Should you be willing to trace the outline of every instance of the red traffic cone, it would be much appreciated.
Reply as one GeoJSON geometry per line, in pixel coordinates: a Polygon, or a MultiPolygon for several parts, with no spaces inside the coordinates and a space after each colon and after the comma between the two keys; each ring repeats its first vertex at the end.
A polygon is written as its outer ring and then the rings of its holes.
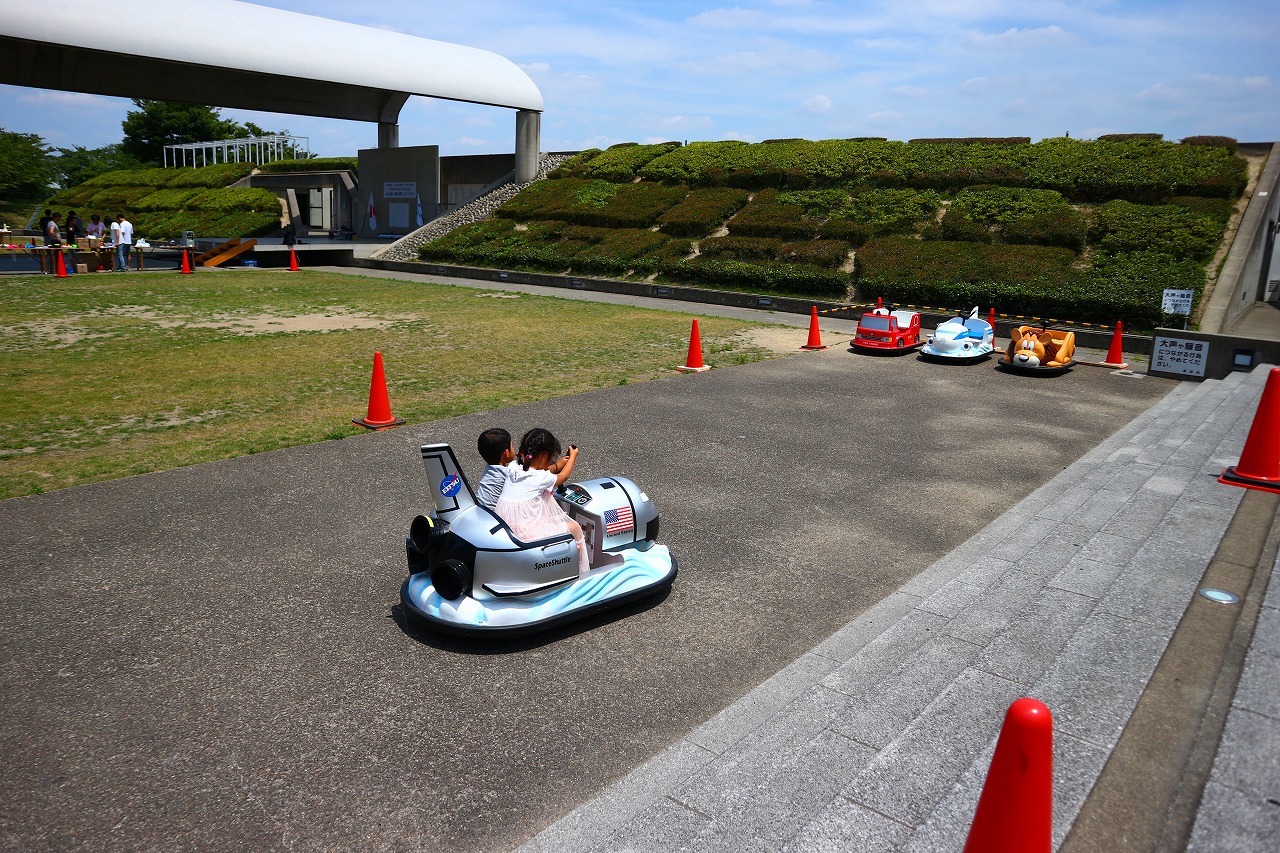
{"type": "Polygon", "coordinates": [[[55,250],[56,262],[56,277],[68,277],[68,274],[63,256],[62,250],[55,250]]]}
{"type": "Polygon", "coordinates": [[[299,271],[299,267],[295,251],[291,246],[290,251],[290,260],[289,271],[299,271]]]}
{"type": "Polygon", "coordinates": [[[676,369],[685,372],[700,372],[710,370],[709,366],[704,364],[700,339],[698,320],[694,319],[692,323],[689,346],[685,364],[676,369]]]}
{"type": "Polygon", "coordinates": [[[190,263],[189,254],[189,250],[184,248],[183,251],[180,272],[180,274],[194,274],[190,263]]]}
{"type": "Polygon", "coordinates": [[[388,396],[381,352],[375,352],[367,413],[365,418],[351,421],[355,424],[372,429],[381,429],[404,424],[403,420],[395,418],[392,414],[388,396]]]}
{"type": "Polygon", "coordinates": [[[992,344],[994,348],[995,346],[996,312],[993,306],[989,308],[988,322],[992,329],[993,338],[992,339],[992,344]]]}
{"type": "Polygon", "coordinates": [[[1276,493],[1280,493],[1280,368],[1272,368],[1269,374],[1238,464],[1227,468],[1217,480],[1222,483],[1276,493]]]}
{"type": "Polygon", "coordinates": [[[1117,320],[1104,365],[1105,366],[1120,369],[1128,369],[1129,365],[1124,362],[1122,349],[1123,345],[1122,334],[1122,322],[1117,320]]]}
{"type": "Polygon", "coordinates": [[[1012,703],[1007,712],[963,853],[994,853],[1008,851],[1023,853],[1048,853],[1052,847],[1052,716],[1044,704],[1032,698],[1021,698],[1012,703]]]}
{"type": "Polygon", "coordinates": [[[883,309],[883,301],[882,297],[878,296],[876,300],[876,309],[883,309]]]}
{"type": "Polygon", "coordinates": [[[811,318],[807,343],[801,346],[801,349],[810,350],[820,350],[828,348],[821,343],[817,307],[812,305],[811,314],[811,318]]]}

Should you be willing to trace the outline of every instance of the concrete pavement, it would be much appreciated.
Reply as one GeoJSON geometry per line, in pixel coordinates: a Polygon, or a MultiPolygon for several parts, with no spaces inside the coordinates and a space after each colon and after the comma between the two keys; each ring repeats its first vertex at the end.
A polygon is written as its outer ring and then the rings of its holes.
{"type": "MultiPolygon", "coordinates": [[[[1054,842],[1079,850],[1182,849],[1194,825],[1193,850],[1270,850],[1280,826],[1280,591],[1274,583],[1261,601],[1276,564],[1276,496],[1217,484],[1217,473],[1237,461],[1268,371],[1262,369],[1221,382],[1184,384],[982,530],[769,680],[642,766],[520,847],[519,851],[959,850],[963,845],[1006,707],[1017,696],[1031,695],[1047,703],[1055,718],[1054,842]],[[1239,690],[1227,686],[1230,711],[1208,782],[1184,756],[1162,768],[1158,756],[1179,749],[1167,739],[1121,775],[1140,780],[1137,798],[1108,811],[1100,781],[1161,665],[1181,623],[1194,644],[1201,607],[1238,628],[1249,651],[1239,690]],[[1210,602],[1196,592],[1245,501],[1253,515],[1234,536],[1255,539],[1254,566],[1217,579],[1244,600],[1236,605],[1210,602]],[[1181,818],[1156,795],[1162,773],[1193,799],[1181,818]],[[1107,814],[1087,840],[1071,837],[1077,817],[1095,807],[1107,814]],[[1134,813],[1152,815],[1146,828],[1129,823],[1134,813]],[[1256,634],[1246,612],[1261,605],[1256,634]]],[[[1152,703],[1188,702],[1195,736],[1219,739],[1206,697],[1181,698],[1166,688],[1152,703]]]]}
{"type": "MultiPolygon", "coordinates": [[[[2,849],[456,849],[863,849],[959,847],[1005,705],[1023,692],[1044,697],[1059,720],[1057,839],[1070,843],[1076,815],[1108,812],[1090,793],[1113,760],[1189,604],[1245,497],[1209,477],[1237,458],[1264,372],[1196,386],[1084,368],[1049,382],[999,375],[987,365],[956,371],[911,360],[860,357],[837,349],[790,358],[0,503],[4,573],[0,741],[11,760],[0,776],[2,849]],[[480,648],[434,636],[403,621],[394,604],[404,527],[423,497],[414,446],[443,437],[463,447],[494,420],[519,428],[542,422],[587,448],[585,476],[622,471],[662,499],[664,539],[682,559],[682,576],[667,599],[530,641],[480,648]]],[[[1201,818],[1266,829],[1266,808],[1243,821],[1274,743],[1274,645],[1258,641],[1246,670],[1236,742],[1246,745],[1212,777],[1201,818]]],[[[1258,618],[1260,639],[1275,634],[1275,590],[1258,618]]],[[[1275,556],[1269,525],[1258,560],[1275,556]]],[[[824,319],[824,336],[852,327],[824,319]]],[[[1223,831],[1205,822],[1209,847],[1223,831]]]]}

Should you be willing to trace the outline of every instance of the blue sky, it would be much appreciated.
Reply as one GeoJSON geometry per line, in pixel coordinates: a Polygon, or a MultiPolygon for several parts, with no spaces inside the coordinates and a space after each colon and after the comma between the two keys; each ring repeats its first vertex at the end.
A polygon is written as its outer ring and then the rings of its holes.
{"type": "MultiPolygon", "coordinates": [[[[474,0],[466,3],[407,0],[355,3],[345,0],[261,0],[261,4],[492,50],[522,66],[544,94],[543,149],[569,151],[633,141],[803,138],[961,136],[1093,137],[1114,132],[1156,132],[1175,140],[1191,135],[1222,134],[1244,141],[1280,140],[1280,11],[1272,0],[1057,0],[868,0],[758,0],[689,2],[474,0]]],[[[51,145],[96,147],[119,141],[128,100],[0,85],[0,127],[40,135],[51,145]]],[[[509,110],[413,97],[400,113],[401,145],[439,144],[444,155],[512,151],[515,115],[509,110]]],[[[376,145],[376,128],[369,124],[225,109],[226,117],[308,137],[313,151],[322,156],[348,155],[376,145]]],[[[337,61],[359,62],[358,45],[337,61]]]]}

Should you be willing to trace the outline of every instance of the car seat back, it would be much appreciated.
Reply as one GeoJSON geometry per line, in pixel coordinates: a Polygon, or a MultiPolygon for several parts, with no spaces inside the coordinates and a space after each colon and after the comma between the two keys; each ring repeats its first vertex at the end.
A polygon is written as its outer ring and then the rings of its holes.
{"type": "Polygon", "coordinates": [[[420,450],[430,485],[430,490],[439,518],[447,522],[451,521],[461,512],[476,505],[474,493],[459,465],[450,445],[446,443],[422,445],[420,450]]]}

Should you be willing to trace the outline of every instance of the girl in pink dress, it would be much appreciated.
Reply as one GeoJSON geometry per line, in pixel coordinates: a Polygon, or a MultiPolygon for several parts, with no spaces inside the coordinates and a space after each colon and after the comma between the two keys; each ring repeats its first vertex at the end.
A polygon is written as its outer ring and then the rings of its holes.
{"type": "Polygon", "coordinates": [[[561,444],[547,429],[533,428],[523,436],[515,460],[507,465],[507,478],[494,509],[495,513],[506,522],[518,540],[529,542],[569,532],[577,544],[580,556],[580,574],[589,570],[589,557],[585,546],[582,527],[567,515],[554,498],[553,490],[570,478],[578,453],[577,447],[570,444],[567,454],[561,457],[561,444]]]}

